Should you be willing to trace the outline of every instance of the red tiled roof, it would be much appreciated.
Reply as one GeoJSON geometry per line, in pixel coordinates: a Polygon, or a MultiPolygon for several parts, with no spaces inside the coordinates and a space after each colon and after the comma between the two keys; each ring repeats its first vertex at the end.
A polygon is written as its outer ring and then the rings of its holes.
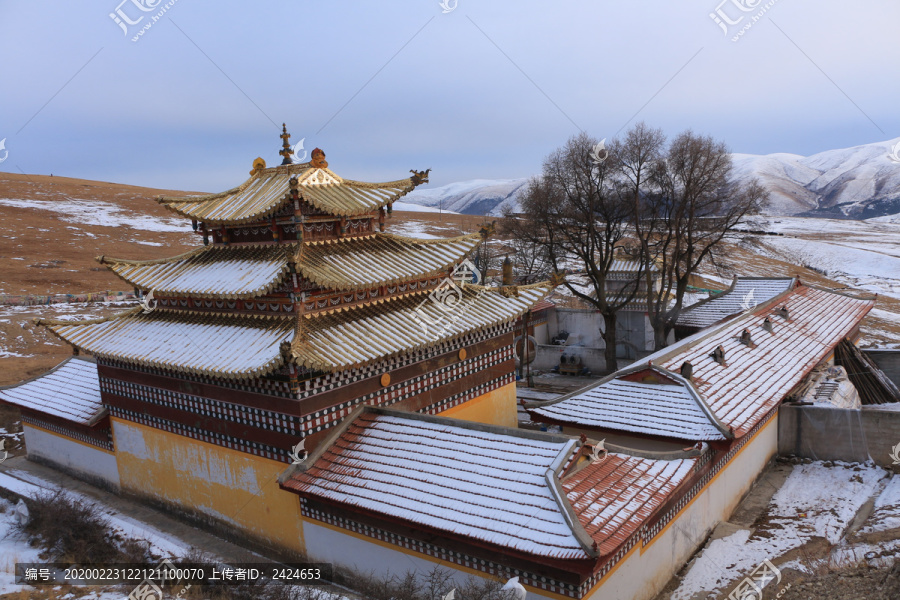
{"type": "Polygon", "coordinates": [[[304,463],[290,467],[279,477],[282,487],[326,504],[352,507],[471,540],[540,557],[574,561],[612,553],[654,515],[692,471],[700,455],[695,451],[657,459],[610,453],[606,459],[583,466],[570,475],[560,477],[577,452],[578,441],[559,436],[362,406],[329,443],[316,450],[304,463]],[[597,553],[590,546],[596,541],[597,553]]]}
{"type": "Polygon", "coordinates": [[[734,318],[652,355],[645,359],[676,373],[686,360],[693,365],[693,384],[707,404],[722,422],[733,429],[736,437],[743,436],[799,383],[811,369],[826,358],[841,340],[854,330],[873,306],[875,300],[854,298],[846,295],[801,285],[753,311],[734,318]],[[720,344],[725,352],[725,367],[714,361],[711,354],[720,344]],[[750,348],[738,340],[744,328],[750,332],[753,344],[750,348]],[[773,332],[766,331],[762,326],[766,316],[771,320],[773,332]],[[789,319],[778,315],[782,306],[787,308],[789,319]]]}
{"type": "Polygon", "coordinates": [[[612,553],[647,521],[671,496],[680,483],[689,477],[698,458],[667,460],[658,460],[611,453],[604,460],[591,463],[563,480],[562,486],[580,522],[590,537],[597,543],[599,555],[608,555],[612,553]]]}
{"type": "Polygon", "coordinates": [[[528,408],[532,413],[556,420],[588,427],[690,440],[721,440],[715,429],[731,430],[736,438],[742,437],[776,405],[859,324],[874,304],[873,299],[863,299],[800,285],[750,312],[734,317],[668,347],[603,380],[589,390],[557,402],[528,408]],[[680,394],[676,386],[661,387],[641,382],[619,382],[615,378],[646,367],[647,363],[680,383],[684,391],[680,394]],[[690,383],[677,376],[684,361],[693,364],[693,376],[690,383]],[[718,364],[710,355],[720,344],[725,352],[725,366],[718,364]],[[739,341],[744,328],[750,332],[753,345],[748,347],[739,341]],[[771,334],[762,325],[767,316],[773,325],[771,334]],[[789,319],[778,315],[782,306],[787,308],[789,319]],[[696,397],[697,403],[686,402],[696,397]]]}
{"type": "Polygon", "coordinates": [[[510,430],[418,415],[380,414],[369,409],[359,414],[328,448],[308,459],[313,462],[306,471],[286,471],[281,485],[306,497],[344,504],[536,556],[561,559],[585,559],[588,555],[564,515],[565,510],[546,480],[547,472],[571,458],[576,441],[530,432],[508,434],[510,430]]]}
{"type": "Polygon", "coordinates": [[[531,312],[537,312],[544,309],[553,308],[556,306],[553,302],[543,299],[537,303],[531,308],[531,312]]]}

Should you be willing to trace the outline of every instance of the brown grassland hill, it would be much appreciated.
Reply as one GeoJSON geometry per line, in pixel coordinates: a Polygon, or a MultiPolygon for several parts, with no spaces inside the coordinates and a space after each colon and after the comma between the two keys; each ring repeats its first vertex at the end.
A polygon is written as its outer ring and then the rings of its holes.
{"type": "MultiPolygon", "coordinates": [[[[128,285],[94,260],[99,255],[146,260],[176,255],[201,244],[201,238],[193,232],[189,221],[164,208],[154,200],[158,194],[179,195],[192,193],[52,176],[0,173],[0,221],[4,228],[0,240],[0,303],[4,296],[113,291],[129,291],[128,285]]],[[[69,346],[30,322],[36,317],[71,318],[106,316],[130,307],[127,303],[92,303],[84,304],[37,306],[0,306],[0,386],[14,384],[44,372],[72,354],[69,346]]],[[[715,289],[725,288],[724,278],[736,272],[743,275],[798,276],[805,282],[831,287],[843,285],[816,271],[754,252],[752,243],[731,246],[707,272],[711,279],[697,278],[695,285],[715,289]]],[[[476,231],[487,217],[466,215],[395,211],[388,223],[388,231],[411,236],[451,236],[476,231]]],[[[900,299],[881,294],[877,303],[881,310],[867,319],[864,333],[868,342],[887,343],[900,341],[900,299]]]]}

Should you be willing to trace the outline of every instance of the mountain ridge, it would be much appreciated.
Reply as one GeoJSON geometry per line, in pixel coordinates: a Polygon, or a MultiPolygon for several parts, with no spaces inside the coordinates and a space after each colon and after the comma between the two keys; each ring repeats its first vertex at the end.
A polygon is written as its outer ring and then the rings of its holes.
{"type": "MultiPolygon", "coordinates": [[[[773,216],[812,216],[830,218],[868,219],[900,214],[900,137],[891,140],[820,152],[809,156],[786,153],[759,155],[732,153],[733,166],[732,180],[747,182],[754,176],[769,190],[771,201],[765,212],[773,216]]],[[[430,189],[417,189],[404,197],[404,202],[471,215],[500,216],[507,206],[518,209],[520,196],[525,190],[529,177],[514,179],[479,179],[457,182],[430,189]]]]}

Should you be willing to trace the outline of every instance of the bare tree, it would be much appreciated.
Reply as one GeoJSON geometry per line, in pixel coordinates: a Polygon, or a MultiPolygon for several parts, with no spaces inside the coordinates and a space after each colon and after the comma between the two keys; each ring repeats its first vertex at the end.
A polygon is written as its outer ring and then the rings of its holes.
{"type": "Polygon", "coordinates": [[[553,271],[553,266],[548,257],[545,244],[533,241],[541,238],[540,231],[532,231],[525,235],[522,234],[522,229],[533,226],[533,222],[529,220],[522,220],[510,214],[500,222],[501,232],[507,237],[504,242],[509,254],[519,281],[525,284],[529,284],[541,280],[547,279],[553,271]]]}
{"type": "Polygon", "coordinates": [[[645,261],[641,260],[634,281],[624,284],[611,281],[608,276],[616,256],[617,247],[624,243],[631,211],[631,203],[622,201],[613,184],[615,156],[604,157],[595,150],[598,141],[584,133],[567,140],[566,144],[551,153],[545,160],[541,176],[531,181],[521,202],[523,217],[514,221],[510,213],[506,215],[505,229],[513,235],[543,249],[555,273],[565,272],[567,264],[573,264],[584,270],[588,290],[567,280],[566,285],[573,295],[596,308],[603,315],[606,368],[611,372],[616,370],[617,312],[632,301],[637,291],[645,261]]]}
{"type": "MultiPolygon", "coordinates": [[[[657,349],[664,347],[681,311],[685,293],[692,276],[744,219],[757,212],[768,199],[767,193],[755,180],[748,184],[741,184],[730,181],[731,159],[725,144],[687,130],[673,139],[663,156],[654,159],[651,152],[646,155],[653,164],[649,177],[640,179],[631,178],[634,231],[641,245],[643,257],[647,264],[644,273],[648,295],[648,314],[655,333],[655,345],[657,349]],[[650,265],[658,269],[659,282],[654,286],[650,265]]],[[[640,124],[631,130],[620,153],[631,157],[641,154],[636,150],[656,134],[648,136],[645,125],[640,124]]]]}
{"type": "Polygon", "coordinates": [[[495,241],[491,239],[496,234],[496,221],[485,222],[480,225],[479,232],[481,234],[482,240],[471,257],[473,263],[479,272],[482,285],[487,285],[490,271],[495,270],[499,267],[500,261],[495,241]]]}

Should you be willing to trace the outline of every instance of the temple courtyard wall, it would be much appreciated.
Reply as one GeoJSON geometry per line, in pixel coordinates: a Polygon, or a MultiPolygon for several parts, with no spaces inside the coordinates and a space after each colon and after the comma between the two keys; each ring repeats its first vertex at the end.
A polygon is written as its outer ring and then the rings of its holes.
{"type": "Polygon", "coordinates": [[[707,537],[720,522],[727,521],[769,462],[775,457],[778,447],[778,412],[752,436],[735,454],[659,533],[645,543],[639,541],[626,556],[586,597],[590,600],[650,600],[658,594],[704,542],[707,537]]]}
{"type": "Polygon", "coordinates": [[[117,457],[115,453],[61,434],[56,433],[24,421],[23,429],[27,444],[27,454],[29,459],[61,470],[100,487],[116,491],[120,490],[120,483],[117,457]]]}
{"type": "Polygon", "coordinates": [[[284,551],[304,553],[306,549],[302,523],[299,517],[299,496],[279,489],[277,478],[288,466],[283,462],[256,456],[116,418],[112,421],[117,453],[121,486],[124,491],[211,525],[215,529],[228,528],[232,535],[245,535],[258,543],[284,551]]]}

